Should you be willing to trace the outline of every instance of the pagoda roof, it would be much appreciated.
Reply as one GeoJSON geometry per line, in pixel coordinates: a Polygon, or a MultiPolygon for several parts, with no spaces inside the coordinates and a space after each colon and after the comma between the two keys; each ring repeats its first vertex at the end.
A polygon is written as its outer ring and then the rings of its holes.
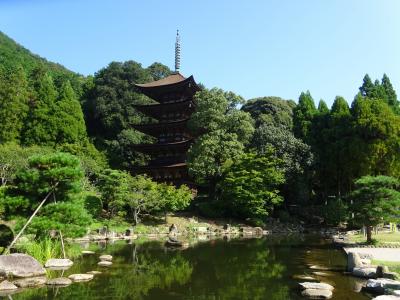
{"type": "Polygon", "coordinates": [[[186,126],[187,123],[189,119],[182,119],[184,120],[172,121],[172,122],[145,124],[141,124],[133,125],[133,128],[146,134],[151,135],[155,137],[158,137],[160,133],[164,132],[168,132],[172,129],[182,129],[183,131],[187,131],[186,126]]]}
{"type": "Polygon", "coordinates": [[[137,86],[143,88],[149,88],[175,84],[186,80],[188,78],[186,78],[182,75],[179,73],[175,73],[159,80],[147,83],[141,84],[134,84],[137,86]]]}
{"type": "Polygon", "coordinates": [[[192,99],[188,98],[178,102],[164,103],[160,104],[138,105],[133,106],[138,110],[145,114],[157,119],[162,113],[166,113],[175,112],[184,109],[190,109],[188,110],[194,109],[194,105],[195,105],[192,99]]]}
{"type": "Polygon", "coordinates": [[[187,150],[193,141],[193,139],[185,139],[187,140],[177,142],[165,143],[144,144],[138,144],[133,146],[134,149],[140,152],[146,153],[153,152],[151,153],[161,152],[165,152],[166,149],[180,149],[187,150]]]}
{"type": "Polygon", "coordinates": [[[139,84],[134,85],[144,94],[149,97],[158,102],[166,102],[162,99],[164,94],[173,91],[180,93],[184,96],[193,96],[196,92],[200,90],[192,75],[186,78],[179,73],[176,73],[159,80],[147,83],[139,84]]]}

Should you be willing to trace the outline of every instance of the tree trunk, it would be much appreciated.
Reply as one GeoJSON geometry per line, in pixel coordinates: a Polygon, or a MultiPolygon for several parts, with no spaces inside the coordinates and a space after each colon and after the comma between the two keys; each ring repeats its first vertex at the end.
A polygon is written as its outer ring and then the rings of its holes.
{"type": "Polygon", "coordinates": [[[134,210],[134,219],[135,225],[138,225],[138,212],[136,208],[134,210]]]}
{"type": "Polygon", "coordinates": [[[372,241],[372,226],[367,225],[366,227],[367,239],[367,243],[371,243],[372,241]]]}

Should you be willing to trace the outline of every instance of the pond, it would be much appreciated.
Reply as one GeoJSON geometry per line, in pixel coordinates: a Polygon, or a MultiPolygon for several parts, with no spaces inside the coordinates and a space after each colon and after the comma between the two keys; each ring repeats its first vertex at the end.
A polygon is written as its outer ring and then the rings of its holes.
{"type": "MultiPolygon", "coordinates": [[[[12,299],[159,299],[269,299],[273,300],[304,299],[296,288],[298,281],[292,278],[295,274],[309,274],[335,286],[333,299],[348,300],[371,299],[368,296],[354,291],[358,283],[357,279],[344,275],[346,259],[342,251],[332,247],[328,241],[314,236],[268,236],[260,239],[240,239],[203,241],[184,250],[172,250],[165,248],[161,242],[154,241],[146,242],[135,241],[131,242],[122,241],[105,244],[91,244],[89,249],[93,249],[98,253],[77,259],[73,267],[64,272],[64,276],[74,273],[82,273],[94,270],[102,270],[102,274],[96,276],[92,281],[84,283],[76,283],[64,288],[43,287],[12,295],[12,299]],[[113,265],[108,268],[97,267],[98,254],[113,254],[113,265]],[[320,270],[310,269],[310,265],[317,265],[320,270]],[[311,272],[323,272],[317,276],[311,272]]],[[[59,277],[61,271],[51,271],[48,277],[59,277]]]]}

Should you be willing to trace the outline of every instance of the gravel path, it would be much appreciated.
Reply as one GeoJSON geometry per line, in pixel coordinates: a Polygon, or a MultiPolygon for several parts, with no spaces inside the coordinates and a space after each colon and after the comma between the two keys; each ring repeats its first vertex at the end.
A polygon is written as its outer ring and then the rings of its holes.
{"type": "Polygon", "coordinates": [[[344,249],[346,253],[351,252],[356,252],[362,254],[366,254],[371,255],[374,259],[379,260],[385,261],[400,262],[400,248],[344,248],[344,249]]]}

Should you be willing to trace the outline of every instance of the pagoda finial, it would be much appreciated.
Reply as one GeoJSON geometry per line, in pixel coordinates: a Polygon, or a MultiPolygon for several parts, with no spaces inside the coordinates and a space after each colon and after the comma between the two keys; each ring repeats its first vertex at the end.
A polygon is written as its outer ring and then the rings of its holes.
{"type": "Polygon", "coordinates": [[[180,50],[181,52],[180,39],[179,30],[177,30],[176,40],[175,47],[175,72],[178,73],[180,69],[180,50]]]}

